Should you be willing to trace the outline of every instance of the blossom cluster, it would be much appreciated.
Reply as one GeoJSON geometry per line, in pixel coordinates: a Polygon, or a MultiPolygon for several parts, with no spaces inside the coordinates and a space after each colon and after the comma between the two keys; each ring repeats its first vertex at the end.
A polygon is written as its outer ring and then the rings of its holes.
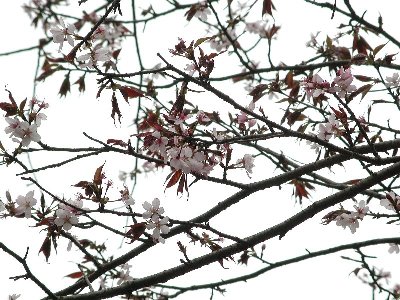
{"type": "MultiPolygon", "coordinates": [[[[104,62],[106,67],[111,67],[116,71],[116,63],[111,61],[113,55],[112,51],[118,47],[120,39],[130,30],[117,22],[110,22],[97,27],[90,39],[90,43],[87,43],[81,50],[86,52],[76,57],[80,67],[85,68],[96,68],[99,62],[104,62]],[[114,23],[114,26],[109,25],[114,23]],[[107,47],[102,45],[107,44],[107,47]]],[[[53,42],[59,44],[59,52],[62,50],[65,39],[74,48],[74,41],[76,38],[83,39],[76,33],[77,29],[74,24],[65,25],[64,20],[60,17],[59,24],[55,24],[51,27],[50,32],[53,37],[53,42]]],[[[100,19],[95,12],[86,16],[76,24],[80,29],[85,22],[94,24],[100,19]]],[[[119,54],[114,54],[116,58],[119,54]]]]}
{"type": "Polygon", "coordinates": [[[309,100],[311,97],[315,98],[319,97],[325,93],[336,94],[340,98],[345,98],[347,94],[351,93],[356,91],[356,86],[352,84],[354,77],[351,72],[351,68],[344,69],[342,66],[337,72],[336,76],[331,83],[325,80],[318,74],[314,74],[311,78],[309,77],[305,78],[301,83],[301,85],[304,89],[309,100]]]}
{"type": "Polygon", "coordinates": [[[336,221],[336,225],[344,228],[348,227],[353,234],[354,234],[359,226],[359,220],[363,220],[369,210],[369,208],[364,200],[361,200],[358,204],[353,206],[356,211],[350,211],[342,209],[334,211],[329,213],[323,217],[323,224],[328,224],[333,221],[336,221]]]}
{"type": "Polygon", "coordinates": [[[323,124],[319,124],[319,131],[317,135],[318,138],[322,140],[329,141],[332,136],[336,135],[340,132],[339,129],[340,124],[338,120],[336,118],[335,114],[332,113],[328,118],[328,122],[327,122],[323,124]]]}
{"type": "Polygon", "coordinates": [[[169,219],[167,216],[163,217],[161,216],[164,212],[164,208],[160,206],[160,200],[156,197],[151,204],[149,202],[145,201],[142,206],[146,211],[142,215],[144,219],[148,219],[147,222],[146,229],[153,230],[152,237],[154,242],[158,242],[165,243],[165,241],[161,234],[168,234],[170,230],[168,226],[169,219]]]}
{"type": "Polygon", "coordinates": [[[23,147],[27,147],[32,142],[40,142],[41,138],[37,131],[39,126],[41,125],[41,121],[47,119],[47,116],[40,110],[48,108],[49,104],[36,100],[38,99],[34,98],[29,102],[29,108],[27,116],[24,115],[24,111],[18,111],[17,107],[13,113],[7,113],[5,119],[8,124],[4,131],[10,136],[14,142],[20,143],[23,147]],[[7,116],[17,115],[12,118],[7,116]]]}

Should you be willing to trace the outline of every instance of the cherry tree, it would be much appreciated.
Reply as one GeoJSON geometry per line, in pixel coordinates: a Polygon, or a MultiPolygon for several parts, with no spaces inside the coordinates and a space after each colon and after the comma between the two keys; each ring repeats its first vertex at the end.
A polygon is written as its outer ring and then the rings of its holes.
{"type": "MultiPolygon", "coordinates": [[[[335,25],[335,33],[313,32],[310,39],[299,45],[284,40],[292,58],[281,57],[280,34],[287,24],[279,20],[286,8],[278,1],[265,0],[147,1],[106,0],[102,1],[31,0],[21,6],[40,37],[34,46],[1,54],[1,59],[37,50],[33,93],[6,86],[0,105],[3,115],[0,148],[3,172],[12,171],[14,175],[2,180],[0,208],[1,223],[25,225],[20,239],[28,239],[30,247],[22,250],[0,240],[1,255],[9,255],[18,267],[10,269],[9,280],[29,279],[43,294],[43,299],[170,299],[184,296],[189,292],[207,290],[212,297],[229,292],[230,286],[296,263],[338,253],[351,265],[346,273],[372,291],[373,298],[396,299],[400,298],[400,282],[390,275],[396,269],[383,268],[375,258],[378,252],[394,261],[399,249],[400,239],[395,229],[400,220],[399,174],[400,168],[398,125],[400,82],[396,60],[400,45],[391,28],[385,27],[385,16],[373,11],[358,11],[350,0],[321,2],[304,0],[303,6],[330,13],[325,21],[335,25]],[[297,234],[309,222],[332,240],[331,246],[310,251],[305,243],[302,252],[276,260],[272,244],[283,245],[288,236],[297,234]],[[73,272],[61,268],[58,275],[32,271],[31,257],[38,254],[42,265],[59,263],[58,258],[76,252],[73,272]],[[219,268],[217,280],[207,274],[204,282],[179,285],[176,280],[207,269],[210,264],[219,268]],[[167,27],[174,38],[170,44],[159,42],[151,28],[167,27]],[[52,108],[62,104],[72,103],[73,115],[53,115],[52,108]],[[380,228],[361,240],[357,236],[365,225],[380,228]],[[85,138],[70,135],[70,123],[76,123],[85,138]],[[89,108],[72,101],[74,97],[91,103],[89,108]],[[56,94],[43,94],[49,86],[56,87],[56,94]],[[103,120],[101,125],[88,121],[93,116],[103,120]],[[155,255],[167,262],[158,268],[155,255]],[[49,280],[58,276],[60,283],[53,285],[49,280]],[[103,126],[110,126],[112,134],[103,130],[103,126]],[[69,176],[53,176],[58,171],[69,176]]],[[[29,298],[29,292],[22,290],[9,295],[9,299],[29,298]]]]}

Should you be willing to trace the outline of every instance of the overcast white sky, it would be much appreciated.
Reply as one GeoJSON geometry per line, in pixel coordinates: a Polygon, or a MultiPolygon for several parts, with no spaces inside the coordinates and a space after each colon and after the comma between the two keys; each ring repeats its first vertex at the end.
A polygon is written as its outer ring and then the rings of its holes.
{"type": "MultiPolygon", "coordinates": [[[[359,265],[341,259],[339,253],[327,257],[319,258],[276,270],[245,283],[228,286],[225,298],[216,294],[215,299],[315,299],[335,300],[339,297],[347,299],[368,299],[372,292],[349,273],[359,265]]],[[[107,99],[95,100],[96,89],[91,87],[83,96],[76,93],[71,97],[59,99],[57,94],[62,76],[55,80],[49,80],[37,88],[37,97],[50,103],[48,119],[41,127],[42,140],[58,146],[94,146],[82,135],[84,131],[99,139],[116,138],[126,139],[133,132],[127,126],[132,120],[128,117],[124,118],[121,125],[115,126],[110,116],[110,106],[107,99]]],[[[297,63],[311,55],[307,50],[302,51],[312,32],[322,31],[321,36],[325,37],[325,32],[333,33],[335,26],[340,23],[339,14],[331,21],[329,11],[315,8],[299,0],[274,2],[277,8],[275,19],[282,29],[273,52],[273,58],[276,62],[297,63]]],[[[33,225],[32,221],[8,219],[0,221],[0,240],[22,256],[25,252],[26,247],[30,246],[28,263],[32,266],[32,271],[55,292],[73,281],[62,277],[77,270],[73,262],[81,258],[77,251],[65,252],[66,242],[61,239],[58,255],[53,254],[47,264],[42,255],[36,255],[46,234],[39,229],[28,227],[33,225]]],[[[380,237],[389,237],[394,228],[379,222],[372,227],[363,223],[355,235],[338,227],[320,225],[321,215],[301,225],[281,240],[274,239],[267,242],[266,260],[274,261],[304,254],[306,250],[315,251],[340,244],[380,237]]],[[[290,196],[292,187],[284,185],[282,190],[264,191],[235,206],[212,222],[215,227],[242,237],[255,232],[254,228],[263,229],[283,220],[301,209],[290,196]],[[249,216],[245,222],[241,222],[243,212],[249,216]],[[275,210],[274,201],[279,201],[279,211],[275,210]]],[[[235,191],[214,185],[207,186],[208,195],[203,198],[205,185],[191,188],[189,202],[185,197],[175,198],[175,191],[164,192],[163,183],[167,172],[159,176],[142,177],[134,196],[138,204],[159,197],[169,217],[187,219],[207,209],[211,204],[222,200],[235,191]]],[[[117,178],[119,170],[129,171],[133,163],[120,156],[102,156],[71,164],[57,170],[50,170],[38,174],[38,178],[56,194],[71,197],[77,190],[71,189],[71,185],[79,181],[91,178],[94,170],[106,160],[105,171],[119,185],[117,178]]],[[[144,45],[144,59],[146,67],[151,67],[159,62],[155,54],[159,52],[166,54],[179,37],[194,39],[201,37],[203,33],[195,31],[195,27],[185,26],[174,18],[165,18],[164,24],[150,25],[141,37],[144,45]]],[[[30,21],[21,8],[23,1],[11,1],[0,10],[0,26],[2,33],[1,53],[34,45],[40,35],[29,25],[30,21]]],[[[0,87],[7,86],[13,93],[17,101],[32,96],[36,51],[0,58],[0,87]]],[[[44,293],[27,280],[11,281],[8,277],[22,274],[22,269],[15,260],[0,251],[0,299],[6,299],[9,294],[22,294],[21,299],[39,299],[44,293]]],[[[147,255],[132,261],[134,277],[147,275],[179,264],[180,256],[176,248],[176,238],[155,247],[147,255]]],[[[366,17],[375,22],[380,12],[383,17],[384,26],[391,34],[400,38],[398,18],[400,3],[394,0],[366,1],[354,1],[354,8],[368,10],[366,17]]],[[[211,278],[215,280],[231,278],[235,275],[246,274],[263,266],[251,260],[248,268],[227,263],[228,270],[224,270],[216,263],[205,267],[184,278],[178,278],[174,283],[181,285],[204,283],[211,278]]],[[[0,199],[4,199],[5,191],[9,189],[14,198],[32,189],[15,176],[18,168],[1,166],[0,177],[0,199]]],[[[393,274],[393,282],[400,282],[399,260],[393,256],[377,265],[384,267],[389,266],[393,274]]],[[[111,250],[118,254],[119,241],[94,231],[90,236],[99,236],[99,243],[106,237],[111,250]]],[[[40,166],[60,159],[59,156],[32,156],[34,166],[40,166]]],[[[183,294],[180,299],[209,299],[210,291],[183,294]]],[[[370,249],[368,253],[374,255],[387,254],[387,247],[370,249]]],[[[3,130],[5,122],[0,119],[0,140],[4,143],[7,138],[3,130]]],[[[255,177],[264,174],[263,166],[255,166],[255,177]]],[[[72,233],[88,239],[88,233],[72,229],[72,233]]],[[[0,90],[0,102],[7,98],[7,92],[0,90]]],[[[122,112],[134,109],[123,103],[121,107],[122,112]]],[[[311,201],[320,199],[324,195],[313,194],[311,201]]],[[[112,224],[121,228],[126,220],[121,220],[120,224],[112,224]]],[[[216,63],[216,71],[224,69],[216,63]]],[[[142,0],[143,8],[149,5],[142,0]]],[[[357,257],[349,251],[345,254],[357,257]]],[[[242,102],[247,105],[249,98],[242,102]]],[[[123,55],[133,55],[126,51],[123,55]]],[[[347,173],[350,178],[354,175],[347,173]]]]}

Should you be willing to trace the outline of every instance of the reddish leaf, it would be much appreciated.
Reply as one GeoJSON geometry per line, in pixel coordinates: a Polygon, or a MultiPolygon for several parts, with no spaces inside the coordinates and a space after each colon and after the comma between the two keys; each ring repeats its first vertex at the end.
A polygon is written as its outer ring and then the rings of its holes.
{"type": "Polygon", "coordinates": [[[51,242],[50,237],[47,236],[44,241],[38,253],[43,252],[44,255],[46,259],[46,262],[48,262],[48,259],[51,253],[51,242]]]}
{"type": "Polygon", "coordinates": [[[76,184],[72,186],[78,187],[85,188],[88,186],[89,182],[87,181],[80,181],[76,184]]]}
{"type": "Polygon", "coordinates": [[[199,4],[193,4],[190,8],[185,14],[184,16],[186,16],[187,21],[191,21],[191,20],[194,16],[196,13],[200,8],[199,4]]]}
{"type": "Polygon", "coordinates": [[[120,49],[118,49],[112,52],[112,57],[115,59],[117,59],[120,53],[122,48],[120,49]]]}
{"type": "Polygon", "coordinates": [[[367,84],[363,86],[362,86],[355,91],[351,93],[348,99],[348,103],[349,102],[353,99],[360,94],[362,95],[361,100],[363,99],[370,90],[372,88],[372,84],[367,84]]]}
{"type": "Polygon", "coordinates": [[[115,93],[113,93],[112,100],[112,111],[111,116],[114,120],[114,124],[115,122],[115,114],[119,115],[118,116],[118,121],[120,122],[122,115],[118,105],[117,99],[115,95],[115,93]]]}
{"type": "Polygon", "coordinates": [[[273,6],[272,0],[265,0],[263,1],[262,16],[267,13],[268,14],[272,16],[272,9],[275,9],[274,4],[273,6]]]}
{"type": "Polygon", "coordinates": [[[36,223],[35,227],[42,226],[42,225],[47,226],[54,224],[55,217],[46,217],[48,218],[44,218],[37,223],[36,223]]]}
{"type": "Polygon", "coordinates": [[[124,86],[123,86],[119,88],[120,91],[126,102],[127,101],[128,103],[128,98],[133,98],[140,97],[144,96],[144,93],[139,90],[132,87],[124,86]]]}
{"type": "Polygon", "coordinates": [[[10,91],[9,90],[5,90],[9,93],[9,99],[11,103],[3,102],[0,103],[0,109],[4,110],[6,113],[5,117],[11,116],[17,114],[18,110],[18,108],[17,104],[14,99],[10,91]]]}
{"type": "Polygon", "coordinates": [[[187,182],[185,174],[182,174],[182,175],[179,182],[177,191],[177,195],[179,193],[183,193],[183,191],[184,187],[186,191],[188,191],[187,182]]]}
{"type": "Polygon", "coordinates": [[[81,76],[74,84],[78,84],[78,88],[79,92],[84,92],[85,90],[85,75],[81,76]]]}
{"type": "Polygon", "coordinates": [[[253,100],[251,101],[255,102],[260,99],[263,95],[265,95],[264,91],[269,88],[267,84],[259,84],[248,94],[252,96],[253,96],[253,100]]]}
{"type": "Polygon", "coordinates": [[[129,145],[121,140],[117,139],[109,139],[107,140],[107,144],[109,144],[118,145],[122,147],[127,147],[125,146],[129,145]]]}
{"type": "Polygon", "coordinates": [[[374,81],[374,79],[370,77],[363,75],[354,75],[354,77],[358,80],[363,82],[367,82],[374,81]]]}
{"type": "Polygon", "coordinates": [[[93,245],[93,242],[87,239],[83,239],[79,240],[79,243],[85,248],[91,245],[93,245]]]}
{"type": "Polygon", "coordinates": [[[126,232],[126,236],[130,237],[132,240],[133,241],[137,240],[145,231],[146,229],[146,224],[145,222],[141,222],[133,225],[130,225],[130,229],[126,232]]]}
{"type": "Polygon", "coordinates": [[[344,184],[351,185],[359,183],[362,179],[352,179],[354,180],[350,180],[343,183],[344,184]]]}
{"type": "Polygon", "coordinates": [[[70,93],[70,87],[69,74],[67,74],[60,87],[59,93],[60,97],[64,96],[64,98],[69,91],[70,93]]]}
{"type": "Polygon", "coordinates": [[[103,173],[102,172],[102,171],[104,164],[102,165],[96,169],[93,180],[93,183],[97,185],[101,185],[102,181],[102,180],[104,177],[103,173]]]}
{"type": "Polygon", "coordinates": [[[74,279],[81,278],[83,276],[83,272],[79,271],[78,272],[74,272],[65,276],[66,277],[72,278],[74,279]]]}
{"type": "Polygon", "coordinates": [[[172,173],[168,175],[167,180],[169,179],[169,180],[166,186],[166,189],[171,187],[177,183],[178,183],[179,180],[182,174],[182,171],[180,170],[176,170],[178,171],[173,171],[172,173]]]}

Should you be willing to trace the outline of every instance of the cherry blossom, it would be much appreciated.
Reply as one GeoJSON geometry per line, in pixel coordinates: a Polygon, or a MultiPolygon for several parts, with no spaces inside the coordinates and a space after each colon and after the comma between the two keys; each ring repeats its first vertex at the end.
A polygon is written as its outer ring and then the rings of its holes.
{"type": "Polygon", "coordinates": [[[204,111],[200,110],[201,111],[198,111],[197,115],[197,119],[199,123],[203,124],[211,121],[212,120],[208,117],[204,111]]]}
{"type": "Polygon", "coordinates": [[[93,52],[81,55],[82,56],[77,57],[77,59],[80,63],[80,66],[83,67],[93,68],[96,67],[98,62],[103,61],[105,62],[110,60],[111,58],[110,51],[106,48],[98,48],[93,52]]]}
{"type": "Polygon", "coordinates": [[[211,11],[207,6],[207,2],[205,1],[201,3],[199,3],[198,9],[197,9],[195,14],[194,17],[198,17],[200,20],[205,21],[207,20],[209,14],[210,15],[211,15],[211,11]]]}
{"type": "Polygon", "coordinates": [[[317,32],[316,34],[311,33],[310,36],[310,40],[306,42],[306,47],[315,47],[317,45],[317,41],[316,39],[318,35],[321,32],[317,32]]]}
{"type": "Polygon", "coordinates": [[[264,32],[265,32],[266,25],[265,22],[258,20],[260,21],[252,22],[248,22],[245,27],[246,31],[250,33],[261,34],[264,32]]]}
{"type": "Polygon", "coordinates": [[[329,141],[332,136],[337,134],[339,131],[340,122],[337,120],[335,114],[332,113],[328,118],[328,122],[324,124],[319,124],[319,131],[317,135],[318,138],[327,141],[329,141]]]}
{"type": "MultiPolygon", "coordinates": [[[[219,52],[226,48],[228,48],[231,44],[231,43],[224,33],[219,36],[219,39],[215,38],[210,40],[210,46],[213,50],[214,49],[219,52]]],[[[227,29],[227,33],[231,38],[234,42],[237,38],[237,36],[235,30],[236,29],[229,28],[227,29]]]]}
{"type": "Polygon", "coordinates": [[[400,84],[400,78],[399,73],[395,72],[392,76],[388,76],[386,77],[386,81],[387,81],[385,85],[387,86],[385,87],[398,87],[400,84]]]}
{"type": "Polygon", "coordinates": [[[350,231],[354,234],[355,233],[357,228],[359,228],[359,222],[357,218],[354,214],[342,213],[341,215],[337,216],[336,221],[336,225],[338,226],[342,226],[344,230],[347,227],[349,227],[350,231]]]}
{"type": "Polygon", "coordinates": [[[363,219],[369,210],[369,207],[364,204],[366,204],[365,200],[361,200],[357,205],[352,206],[356,209],[355,216],[361,220],[363,220],[363,219]]]}
{"type": "Polygon", "coordinates": [[[397,253],[397,255],[400,251],[399,245],[394,243],[390,243],[389,246],[390,246],[388,250],[388,251],[391,255],[393,253],[397,253]]]}
{"type": "Polygon", "coordinates": [[[194,76],[193,75],[196,71],[197,69],[195,64],[193,63],[189,63],[191,64],[187,64],[185,68],[185,72],[186,70],[190,76],[194,76]]]}
{"type": "Polygon", "coordinates": [[[119,273],[118,277],[119,275],[119,280],[117,281],[117,285],[119,285],[125,282],[132,281],[134,277],[130,276],[130,270],[125,271],[123,270],[119,273]]]}
{"type": "Polygon", "coordinates": [[[146,172],[152,172],[152,171],[154,172],[156,167],[154,163],[152,162],[147,161],[145,162],[144,162],[142,166],[145,173],[146,172]]]}
{"type": "MultiPolygon", "coordinates": [[[[68,252],[71,251],[73,243],[73,241],[74,240],[70,239],[67,246],[67,249],[66,249],[68,252]]],[[[79,238],[75,235],[73,235],[71,236],[75,239],[79,238]]]]}
{"type": "Polygon", "coordinates": [[[142,214],[143,218],[147,219],[151,218],[153,220],[151,221],[156,221],[159,219],[160,215],[164,213],[164,208],[162,207],[160,207],[160,200],[157,198],[155,198],[152,202],[152,204],[146,201],[145,201],[142,206],[147,211],[142,214]]]}
{"type": "Polygon", "coordinates": [[[165,241],[163,237],[161,237],[161,234],[168,234],[170,230],[170,229],[167,225],[169,221],[169,217],[163,217],[165,218],[155,220],[151,220],[146,226],[147,229],[153,229],[152,237],[155,242],[158,242],[165,243],[165,241]]]}
{"type": "Polygon", "coordinates": [[[34,191],[30,191],[24,196],[18,196],[16,200],[16,202],[19,206],[15,210],[17,215],[25,214],[26,219],[31,217],[31,210],[33,206],[37,203],[37,201],[34,197],[33,199],[34,191]]]}
{"type": "Polygon", "coordinates": [[[350,68],[344,69],[342,66],[338,71],[336,76],[333,81],[336,85],[331,90],[332,92],[336,92],[338,93],[338,97],[343,98],[345,97],[346,93],[350,93],[355,91],[356,90],[356,86],[351,84],[354,78],[352,74],[351,75],[351,70],[350,68]]]}
{"type": "Polygon", "coordinates": [[[59,208],[64,210],[69,211],[74,214],[78,214],[81,212],[83,204],[83,201],[79,199],[75,199],[77,200],[68,200],[65,205],[65,203],[61,203],[59,204],[59,208]]]}
{"type": "Polygon", "coordinates": [[[120,191],[121,195],[121,199],[127,207],[130,205],[134,205],[135,201],[134,200],[130,194],[130,193],[127,187],[125,186],[124,190],[120,191]]]}
{"type": "Polygon", "coordinates": [[[41,126],[41,121],[43,120],[47,120],[47,116],[43,113],[39,113],[38,111],[32,111],[32,113],[31,113],[34,117],[34,121],[36,126],[38,127],[41,126]]]}
{"type": "Polygon", "coordinates": [[[56,25],[50,29],[51,34],[52,33],[53,37],[53,41],[54,43],[58,43],[60,44],[58,52],[59,51],[60,52],[63,46],[63,44],[66,37],[68,43],[73,47],[74,45],[74,40],[71,35],[73,35],[76,30],[75,26],[72,24],[66,26],[62,18],[60,18],[59,21],[61,28],[56,25]]]}
{"type": "Polygon", "coordinates": [[[322,147],[318,144],[314,142],[307,140],[306,143],[309,147],[315,151],[315,153],[318,153],[321,149],[322,147]]]}
{"type": "MultiPolygon", "coordinates": [[[[249,128],[255,125],[256,124],[256,120],[252,118],[248,118],[247,113],[242,111],[241,111],[239,115],[237,115],[237,121],[239,124],[243,124],[247,122],[248,122],[248,126],[249,128]]],[[[255,107],[255,104],[252,100],[246,108],[250,111],[253,111],[255,107]]]]}
{"type": "Polygon", "coordinates": [[[301,83],[301,86],[305,89],[308,100],[312,97],[316,98],[322,95],[330,90],[330,84],[326,81],[321,78],[318,74],[314,74],[312,78],[308,78],[304,79],[301,83]]]}
{"type": "Polygon", "coordinates": [[[42,139],[41,138],[39,134],[37,132],[37,125],[33,124],[30,125],[30,124],[24,121],[20,124],[20,128],[22,132],[22,135],[19,137],[22,139],[21,142],[22,146],[28,147],[27,146],[32,142],[30,141],[38,142],[42,139]]]}
{"type": "Polygon", "coordinates": [[[252,170],[254,166],[254,157],[248,154],[245,154],[243,158],[243,165],[246,170],[248,173],[252,173],[252,170]]]}
{"type": "Polygon", "coordinates": [[[70,211],[62,209],[58,209],[56,212],[56,215],[57,217],[54,222],[58,227],[62,227],[63,229],[68,231],[69,230],[73,227],[72,226],[77,224],[78,222],[78,217],[70,211]]]}
{"type": "Polygon", "coordinates": [[[333,134],[329,127],[324,124],[319,124],[319,131],[317,135],[318,138],[322,140],[329,141],[333,134]]]}
{"type": "Polygon", "coordinates": [[[16,117],[14,118],[5,117],[6,122],[10,125],[4,129],[6,134],[10,134],[10,137],[15,136],[21,136],[22,134],[22,130],[21,132],[20,125],[21,123],[16,117]]]}
{"type": "Polygon", "coordinates": [[[127,174],[128,176],[127,172],[121,171],[119,171],[118,179],[121,181],[126,181],[127,179],[127,174]]]}
{"type": "Polygon", "coordinates": [[[386,197],[380,200],[380,205],[384,207],[389,210],[395,211],[399,211],[400,209],[400,197],[393,192],[391,192],[386,194],[386,197]]]}
{"type": "Polygon", "coordinates": [[[158,131],[154,131],[151,136],[155,138],[153,142],[148,148],[151,152],[155,153],[159,153],[161,156],[165,157],[166,155],[166,147],[168,143],[168,138],[163,136],[160,135],[162,134],[158,131]]]}

